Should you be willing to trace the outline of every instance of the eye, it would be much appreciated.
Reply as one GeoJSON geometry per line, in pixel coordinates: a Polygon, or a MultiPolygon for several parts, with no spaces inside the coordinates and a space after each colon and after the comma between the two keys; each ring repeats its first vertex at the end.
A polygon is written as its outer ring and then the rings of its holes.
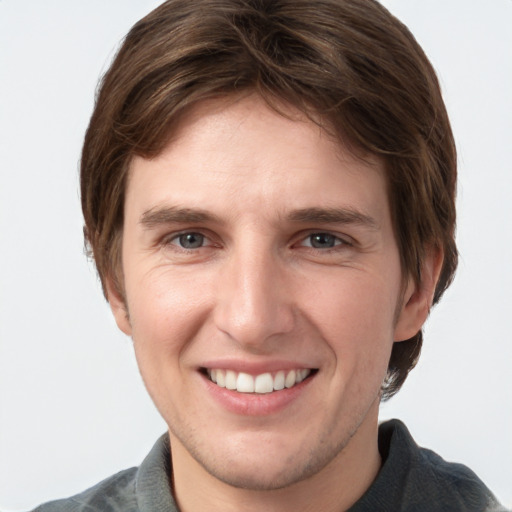
{"type": "Polygon", "coordinates": [[[302,245],[318,249],[329,249],[342,244],[346,244],[348,243],[333,234],[320,232],[318,233],[312,233],[303,241],[302,245]]]}
{"type": "Polygon", "coordinates": [[[186,232],[188,233],[183,233],[174,237],[171,241],[174,245],[178,245],[184,249],[196,249],[205,246],[205,236],[200,233],[192,232],[186,232]]]}

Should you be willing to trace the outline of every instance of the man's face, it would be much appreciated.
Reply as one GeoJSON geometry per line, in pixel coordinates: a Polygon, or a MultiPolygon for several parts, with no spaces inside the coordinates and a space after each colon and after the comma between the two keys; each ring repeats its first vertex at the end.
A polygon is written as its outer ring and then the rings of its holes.
{"type": "Polygon", "coordinates": [[[394,340],[412,336],[406,307],[400,307],[402,283],[399,255],[393,233],[382,164],[375,159],[359,160],[292,108],[287,109],[293,120],[273,112],[256,95],[235,101],[216,101],[200,104],[187,115],[168,147],[155,160],[133,159],[126,195],[122,256],[128,318],[118,297],[111,291],[110,298],[119,326],[133,337],[139,367],[151,397],[169,426],[174,460],[187,457],[219,479],[236,486],[258,489],[282,487],[313,475],[350,453],[351,445],[364,446],[375,441],[379,393],[394,340]]]}

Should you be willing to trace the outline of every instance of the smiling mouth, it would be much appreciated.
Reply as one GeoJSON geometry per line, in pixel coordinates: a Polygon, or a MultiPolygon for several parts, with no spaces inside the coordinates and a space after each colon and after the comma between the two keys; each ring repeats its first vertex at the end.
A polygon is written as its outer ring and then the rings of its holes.
{"type": "Polygon", "coordinates": [[[218,386],[224,388],[242,393],[266,394],[292,388],[314,374],[316,370],[302,368],[284,371],[270,372],[260,374],[254,376],[247,373],[221,369],[204,369],[205,375],[214,383],[218,386]]]}

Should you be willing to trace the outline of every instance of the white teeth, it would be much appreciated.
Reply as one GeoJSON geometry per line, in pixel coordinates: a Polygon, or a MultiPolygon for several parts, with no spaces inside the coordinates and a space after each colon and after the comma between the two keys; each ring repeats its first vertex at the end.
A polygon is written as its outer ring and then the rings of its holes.
{"type": "Polygon", "coordinates": [[[274,384],[273,386],[274,390],[280,390],[284,389],[285,385],[285,372],[283,371],[278,371],[275,376],[274,379],[274,384]]]}
{"type": "Polygon", "coordinates": [[[310,371],[306,369],[302,369],[297,371],[296,380],[297,382],[301,382],[302,381],[307,377],[310,372],[310,371]]]}
{"type": "Polygon", "coordinates": [[[230,390],[235,390],[242,393],[252,393],[263,394],[281,390],[285,388],[290,388],[303,381],[312,371],[308,369],[301,369],[286,371],[280,370],[273,375],[268,372],[255,376],[242,372],[238,373],[232,370],[212,369],[208,369],[207,373],[211,380],[216,383],[219,387],[224,387],[230,390]]]}
{"type": "Polygon", "coordinates": [[[216,373],[216,383],[221,387],[226,387],[226,382],[225,373],[222,371],[221,370],[217,370],[216,373]]]}
{"type": "MultiPolygon", "coordinates": [[[[233,390],[237,389],[237,376],[235,372],[230,370],[227,370],[225,376],[225,387],[228,389],[233,390]]],[[[222,371],[220,370],[217,372],[219,373],[222,371]]],[[[218,374],[217,377],[218,379],[218,374]]]]}
{"type": "Polygon", "coordinates": [[[253,393],[255,389],[255,379],[251,375],[240,372],[238,376],[236,383],[236,387],[237,391],[245,393],[253,393]]]}
{"type": "Polygon", "coordinates": [[[295,384],[296,380],[296,374],[295,370],[291,370],[286,376],[285,383],[286,388],[290,388],[295,384]]]}
{"type": "Polygon", "coordinates": [[[274,390],[273,385],[273,381],[271,373],[266,373],[257,376],[254,380],[255,382],[254,389],[256,393],[269,393],[274,390]]]}

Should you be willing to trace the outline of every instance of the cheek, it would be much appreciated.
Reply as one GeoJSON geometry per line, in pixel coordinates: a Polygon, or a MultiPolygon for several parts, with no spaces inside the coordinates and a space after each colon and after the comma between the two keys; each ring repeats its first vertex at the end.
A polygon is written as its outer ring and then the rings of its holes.
{"type": "Polygon", "coordinates": [[[127,283],[128,304],[135,348],[138,353],[138,357],[146,359],[151,358],[161,362],[165,360],[164,355],[171,355],[175,356],[186,349],[188,341],[192,339],[202,324],[206,314],[208,302],[204,281],[198,277],[176,274],[162,268],[153,270],[132,283],[127,283]]]}
{"type": "Polygon", "coordinates": [[[378,337],[392,337],[396,305],[398,297],[398,286],[391,286],[380,277],[360,272],[360,274],[354,274],[338,279],[331,280],[322,287],[317,287],[314,293],[309,294],[308,306],[304,309],[309,310],[309,314],[317,319],[316,323],[323,326],[330,333],[330,337],[336,337],[336,333],[353,334],[348,339],[358,344],[362,341],[371,342],[372,335],[382,334],[378,337]]]}
{"type": "Polygon", "coordinates": [[[184,365],[184,355],[202,324],[204,308],[200,300],[202,294],[197,291],[197,283],[189,282],[185,284],[178,279],[173,279],[166,273],[152,272],[139,281],[132,283],[127,291],[134,349],[140,373],[150,396],[164,418],[175,418],[177,404],[180,404],[180,397],[187,401],[187,369],[184,365]]]}
{"type": "Polygon", "coordinates": [[[370,275],[362,275],[341,281],[337,284],[316,293],[309,304],[309,315],[328,346],[335,363],[332,369],[343,387],[374,388],[379,387],[386,371],[393,343],[394,319],[398,291],[383,280],[370,275]]]}

